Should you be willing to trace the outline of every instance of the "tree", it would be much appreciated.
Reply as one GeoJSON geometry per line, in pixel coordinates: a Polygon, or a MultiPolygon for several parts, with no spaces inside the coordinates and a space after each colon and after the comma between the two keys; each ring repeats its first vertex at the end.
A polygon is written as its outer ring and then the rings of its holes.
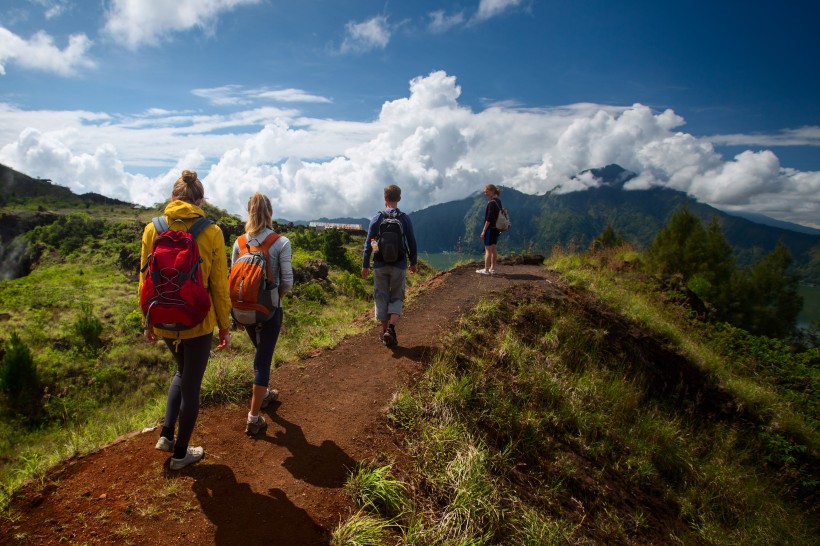
{"type": "Polygon", "coordinates": [[[663,275],[681,274],[685,283],[701,270],[707,243],[707,235],[702,223],[699,218],[689,211],[688,207],[684,207],[671,216],[667,225],[658,232],[649,251],[650,257],[658,270],[663,275]]]}
{"type": "Polygon", "coordinates": [[[591,248],[615,248],[624,245],[624,236],[620,233],[616,233],[611,223],[608,223],[606,227],[600,235],[592,241],[591,248]]]}
{"type": "Polygon", "coordinates": [[[782,337],[794,331],[797,316],[802,308],[803,302],[798,292],[798,276],[790,275],[788,271],[793,261],[791,254],[782,242],[778,241],[776,247],[755,266],[748,275],[745,285],[746,290],[744,311],[738,318],[739,326],[755,334],[773,337],[782,337]]]}
{"type": "Polygon", "coordinates": [[[13,412],[34,421],[38,417],[40,410],[40,386],[36,368],[33,357],[29,349],[16,332],[12,333],[6,344],[5,350],[0,367],[0,391],[5,395],[8,402],[9,409],[13,412]]]}

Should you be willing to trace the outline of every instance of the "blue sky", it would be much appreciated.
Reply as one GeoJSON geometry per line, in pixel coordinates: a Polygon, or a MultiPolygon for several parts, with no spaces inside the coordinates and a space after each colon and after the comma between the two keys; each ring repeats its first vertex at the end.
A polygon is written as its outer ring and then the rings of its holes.
{"type": "Polygon", "coordinates": [[[261,190],[274,200],[275,216],[294,220],[346,216],[367,217],[380,207],[382,186],[395,182],[403,188],[402,208],[410,211],[469,195],[490,182],[534,193],[581,190],[596,183],[575,173],[614,162],[640,174],[630,187],[667,186],[723,209],[759,213],[820,228],[820,71],[816,69],[820,35],[815,29],[820,10],[816,2],[691,2],[498,0],[430,1],[128,0],[16,0],[0,4],[0,163],[83,192],[93,191],[144,205],[164,200],[182,168],[197,170],[211,202],[241,215],[252,192],[261,190]]]}

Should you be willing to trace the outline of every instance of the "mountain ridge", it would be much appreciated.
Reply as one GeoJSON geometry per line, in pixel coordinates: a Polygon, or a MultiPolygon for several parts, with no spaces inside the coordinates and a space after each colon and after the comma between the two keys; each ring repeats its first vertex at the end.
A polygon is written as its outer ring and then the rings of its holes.
{"type": "MultiPolygon", "coordinates": [[[[609,225],[627,241],[641,248],[647,248],[671,216],[682,207],[687,207],[706,224],[716,217],[729,243],[733,246],[738,264],[748,265],[770,252],[781,240],[793,255],[795,271],[807,282],[820,283],[820,230],[791,224],[760,215],[730,213],[700,202],[681,191],[665,188],[625,190],[623,185],[638,175],[615,164],[580,172],[577,177],[591,175],[599,182],[599,186],[568,193],[548,192],[541,195],[526,194],[515,189],[502,187],[501,201],[510,212],[513,225],[499,240],[499,251],[505,253],[532,250],[547,254],[556,244],[585,248],[609,225]]],[[[426,253],[457,252],[480,254],[484,249],[479,237],[486,200],[481,194],[476,193],[464,198],[434,205],[410,212],[419,250],[426,253]]],[[[50,197],[86,204],[130,204],[95,194],[76,195],[69,189],[46,180],[36,179],[0,164],[0,184],[4,191],[0,206],[11,200],[28,197],[48,203],[50,197]]],[[[369,218],[340,217],[336,218],[320,218],[312,221],[361,224],[366,230],[369,218]]],[[[295,224],[307,224],[309,221],[290,221],[295,224]]]]}

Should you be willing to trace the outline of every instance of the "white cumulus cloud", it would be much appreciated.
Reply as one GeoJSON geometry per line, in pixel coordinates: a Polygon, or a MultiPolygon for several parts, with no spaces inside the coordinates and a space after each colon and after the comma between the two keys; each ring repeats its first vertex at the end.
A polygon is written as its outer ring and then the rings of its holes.
{"type": "Polygon", "coordinates": [[[724,209],[762,213],[783,220],[816,226],[820,217],[820,172],[805,172],[784,168],[773,151],[746,151],[728,159],[720,155],[710,141],[684,132],[685,120],[672,110],[657,112],[644,105],[616,106],[582,103],[553,108],[518,108],[500,103],[476,112],[460,103],[461,89],[453,75],[438,71],[410,80],[408,96],[384,103],[377,118],[368,122],[310,118],[294,108],[253,108],[222,115],[167,111],[160,108],[126,118],[86,112],[25,112],[0,104],[0,113],[7,125],[0,128],[0,162],[35,176],[46,176],[77,191],[93,191],[144,205],[164,199],[182,168],[197,169],[212,203],[243,216],[248,197],[259,190],[273,198],[276,217],[297,220],[347,216],[368,217],[381,207],[382,187],[393,182],[403,188],[402,208],[411,211],[474,194],[489,182],[535,194],[583,190],[597,183],[590,177],[575,177],[581,171],[614,163],[640,174],[626,189],[662,186],[683,191],[702,201],[724,209]],[[147,166],[161,175],[131,174],[147,166]]]}
{"type": "Polygon", "coordinates": [[[357,53],[369,51],[375,49],[384,49],[390,41],[391,33],[386,16],[376,16],[360,23],[348,22],[346,25],[346,33],[340,49],[342,53],[357,53]]]}
{"type": "Polygon", "coordinates": [[[213,26],[220,15],[245,5],[257,4],[261,0],[175,0],[171,2],[164,0],[112,0],[106,14],[104,32],[116,41],[133,50],[143,45],[156,45],[168,38],[174,33],[188,31],[194,28],[199,28],[211,33],[213,26]]]}
{"type": "Polygon", "coordinates": [[[6,65],[13,64],[24,69],[55,73],[62,76],[73,76],[81,69],[94,68],[95,62],[88,56],[88,52],[92,45],[92,41],[85,34],[73,34],[68,39],[68,44],[62,49],[55,45],[53,37],[42,31],[36,33],[28,40],[24,39],[5,28],[0,26],[0,75],[6,75],[6,65]]]}

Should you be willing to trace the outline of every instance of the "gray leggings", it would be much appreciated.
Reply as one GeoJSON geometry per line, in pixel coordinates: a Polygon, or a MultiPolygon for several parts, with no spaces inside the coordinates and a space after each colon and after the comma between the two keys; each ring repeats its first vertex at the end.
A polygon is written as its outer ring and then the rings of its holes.
{"type": "Polygon", "coordinates": [[[184,457],[198,416],[200,388],[210,354],[213,333],[194,338],[184,339],[175,345],[176,340],[164,338],[177,364],[177,369],[172,379],[168,392],[164,423],[164,428],[172,431],[178,419],[178,430],[174,452],[174,457],[179,458],[184,457]]]}

